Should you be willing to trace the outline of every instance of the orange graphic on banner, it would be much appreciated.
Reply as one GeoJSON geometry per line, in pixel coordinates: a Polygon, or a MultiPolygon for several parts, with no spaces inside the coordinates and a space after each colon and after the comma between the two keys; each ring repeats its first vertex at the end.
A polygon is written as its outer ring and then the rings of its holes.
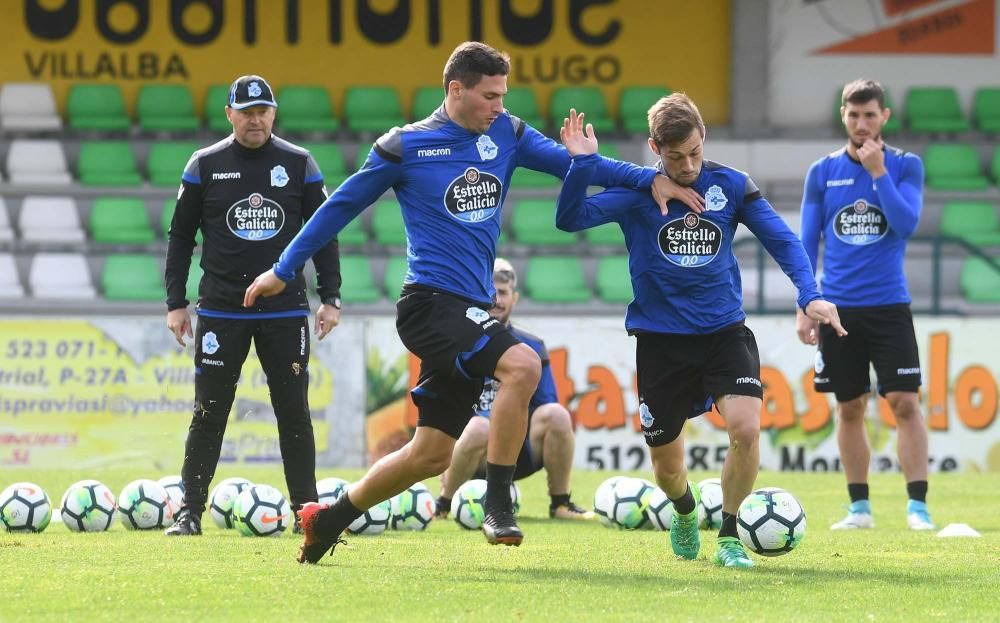
{"type": "Polygon", "coordinates": [[[966,3],[916,18],[818,50],[815,54],[921,54],[992,55],[995,50],[995,0],[972,0],[966,3]]]}

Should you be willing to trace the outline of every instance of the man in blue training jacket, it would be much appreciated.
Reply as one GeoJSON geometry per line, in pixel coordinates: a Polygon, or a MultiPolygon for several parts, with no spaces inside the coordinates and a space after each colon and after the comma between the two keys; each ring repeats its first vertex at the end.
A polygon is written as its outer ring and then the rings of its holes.
{"type": "Polygon", "coordinates": [[[700,492],[688,481],[682,432],[686,420],[716,406],[726,423],[730,444],[722,472],[723,518],[713,562],[724,567],[745,568],[754,566],[737,536],[736,514],[740,503],[751,491],[759,468],[759,438],[762,395],[759,354],[753,333],[744,325],[740,271],[731,247],[735,230],[743,222],[758,238],[798,288],[798,305],[810,317],[842,333],[835,306],[821,299],[802,244],[761,194],[747,174],[703,158],[705,127],[694,101],[681,92],[660,99],[648,112],[650,135],[648,143],[667,177],[704,197],[704,207],[696,211],[679,201],[669,201],[666,211],[639,192],[624,188],[613,188],[588,198],[585,194],[599,160],[593,128],[572,110],[560,133],[573,160],[558,200],[557,227],[566,231],[576,231],[616,221],[625,235],[634,297],[626,312],[626,330],[635,337],[640,421],[658,484],[674,504],[670,536],[673,553],[685,559],[696,559],[700,549],[697,508],[700,492]]]}
{"type": "MultiPolygon", "coordinates": [[[[508,56],[480,42],[465,42],[455,49],[444,68],[445,101],[431,116],[419,122],[390,130],[376,141],[363,168],[341,185],[285,250],[272,270],[260,275],[247,290],[244,305],[252,305],[257,297],[278,294],[308,258],[389,188],[394,189],[406,227],[408,270],[397,306],[397,330],[405,347],[421,359],[420,379],[411,394],[419,412],[415,437],[403,448],[381,459],[332,506],[305,505],[299,515],[305,535],[299,562],[315,563],[340,541],[341,532],[365,510],[423,479],[439,475],[449,464],[454,444],[472,415],[486,376],[502,382],[494,402],[487,454],[484,534],[491,544],[519,545],[524,537],[512,514],[510,491],[516,460],[526,434],[528,402],[540,379],[540,357],[488,313],[495,293],[492,277],[503,201],[517,165],[563,177],[571,161],[564,149],[502,108],[510,65],[508,56]]],[[[653,189],[663,204],[677,187],[654,170],[603,159],[597,168],[595,183],[653,189]]]]}
{"type": "Polygon", "coordinates": [[[851,502],[847,517],[831,526],[833,530],[874,528],[869,496],[868,475],[871,453],[864,420],[871,390],[870,365],[875,365],[878,393],[888,401],[896,420],[899,462],[905,475],[908,496],[907,523],[912,530],[931,530],[935,528],[926,504],[928,485],[928,437],[917,394],[921,381],[920,364],[903,264],[906,242],[916,229],[921,209],[924,171],[920,157],[883,143],[880,131],[891,115],[880,83],[860,78],[844,86],[840,112],[848,137],[847,146],[814,162],[807,175],[801,211],[802,240],[814,270],[822,269],[820,283],[824,296],[839,306],[849,337],[838,337],[799,312],[795,328],[802,343],[817,345],[814,383],[817,391],[835,393],[839,418],[837,439],[851,502]],[[824,240],[822,266],[818,265],[819,238],[824,240]]]}

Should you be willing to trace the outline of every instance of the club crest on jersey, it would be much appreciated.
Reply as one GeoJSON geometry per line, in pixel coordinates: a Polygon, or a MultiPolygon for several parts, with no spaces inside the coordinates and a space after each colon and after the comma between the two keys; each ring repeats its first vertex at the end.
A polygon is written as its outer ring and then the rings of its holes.
{"type": "Polygon", "coordinates": [[[281,165],[277,165],[270,170],[271,185],[273,187],[285,187],[290,179],[285,168],[281,165]]]}
{"type": "Polygon", "coordinates": [[[720,227],[710,220],[701,218],[692,211],[682,217],[674,219],[662,226],[658,234],[658,242],[662,255],[673,264],[687,268],[703,266],[714,260],[722,246],[723,235],[720,227]]]}
{"type": "Polygon", "coordinates": [[[500,207],[502,194],[502,183],[497,177],[489,173],[480,171],[474,167],[470,167],[460,176],[456,178],[448,185],[443,199],[445,207],[452,216],[467,223],[476,223],[484,221],[492,217],[500,207]]]}
{"type": "Polygon", "coordinates": [[[468,307],[466,313],[466,317],[477,324],[481,324],[490,318],[488,312],[478,307],[468,307]]]}
{"type": "Polygon", "coordinates": [[[249,197],[239,200],[231,206],[226,215],[227,224],[231,232],[242,239],[254,241],[266,240],[275,236],[281,229],[284,223],[285,215],[281,205],[257,193],[253,193],[249,197]]]}
{"type": "Polygon", "coordinates": [[[728,200],[720,186],[716,185],[712,185],[706,192],[704,196],[706,201],[705,209],[709,211],[718,211],[724,209],[728,202],[728,200]]]}
{"type": "Polygon", "coordinates": [[[865,199],[859,199],[853,203],[842,208],[835,214],[832,225],[836,237],[847,244],[863,246],[874,243],[883,238],[889,229],[886,217],[879,207],[869,204],[865,199]]]}
{"type": "Polygon", "coordinates": [[[211,331],[207,331],[202,338],[202,352],[207,355],[211,355],[217,352],[220,348],[220,344],[215,333],[211,331]]]}
{"type": "Polygon", "coordinates": [[[498,148],[497,146],[488,135],[481,135],[477,141],[477,149],[482,160],[486,161],[494,159],[498,153],[498,148]]]}
{"type": "Polygon", "coordinates": [[[250,97],[258,97],[262,94],[262,90],[258,82],[252,81],[248,86],[248,93],[250,97]]]}
{"type": "Polygon", "coordinates": [[[640,404],[639,413],[640,422],[643,428],[648,428],[652,426],[654,422],[654,419],[648,407],[645,403],[640,404]]]}

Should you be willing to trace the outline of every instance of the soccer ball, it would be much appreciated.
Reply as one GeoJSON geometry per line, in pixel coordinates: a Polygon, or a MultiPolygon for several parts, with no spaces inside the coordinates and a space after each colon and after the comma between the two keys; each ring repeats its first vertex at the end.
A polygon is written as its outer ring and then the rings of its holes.
{"type": "Polygon", "coordinates": [[[155,481],[147,479],[142,479],[131,482],[125,486],[118,497],[118,510],[124,526],[129,529],[151,529],[165,526],[173,516],[169,495],[163,487],[155,481]]]}
{"type": "Polygon", "coordinates": [[[611,506],[607,517],[618,527],[628,530],[634,530],[644,527],[648,521],[646,511],[649,506],[655,488],[647,481],[636,478],[622,478],[613,485],[611,497],[611,506]]]}
{"type": "Polygon", "coordinates": [[[233,527],[232,516],[232,509],[236,499],[243,490],[252,486],[251,482],[243,478],[228,478],[219,483],[211,492],[209,498],[209,510],[215,524],[221,529],[228,529],[233,527]]]}
{"type": "Polygon", "coordinates": [[[368,509],[350,524],[347,529],[348,533],[356,535],[377,535],[383,533],[388,528],[391,515],[391,506],[389,500],[385,500],[368,509]]]}
{"type": "Polygon", "coordinates": [[[651,528],[662,531],[670,531],[673,512],[673,504],[664,491],[656,486],[650,496],[646,514],[651,528]]]}
{"type": "Polygon", "coordinates": [[[20,482],[9,486],[0,495],[0,525],[8,531],[15,532],[23,531],[34,532],[42,532],[50,523],[52,512],[50,500],[42,488],[30,482],[20,482]]]}
{"type": "Polygon", "coordinates": [[[328,477],[317,482],[316,484],[318,495],[318,502],[332,505],[348,488],[350,483],[343,479],[335,477],[328,477]]]}
{"type": "Polygon", "coordinates": [[[95,480],[84,480],[71,485],[64,494],[61,503],[61,518],[63,522],[72,532],[98,532],[107,530],[114,522],[116,515],[116,502],[113,493],[103,484],[95,480]]]}
{"type": "Polygon", "coordinates": [[[615,525],[610,514],[614,503],[613,492],[615,484],[623,478],[620,476],[616,476],[607,479],[601,483],[595,492],[594,499],[594,512],[598,517],[600,522],[606,527],[614,527],[615,525]]]}
{"type": "Polygon", "coordinates": [[[701,502],[698,508],[699,522],[699,528],[710,530],[716,530],[722,527],[722,517],[723,495],[721,482],[720,478],[709,478],[698,483],[701,497],[701,502]]]}
{"type": "Polygon", "coordinates": [[[292,515],[289,504],[280,491],[270,485],[253,485],[243,489],[234,502],[232,509],[232,520],[235,528],[242,536],[279,536],[285,531],[292,519],[292,515]]]}
{"type": "Polygon", "coordinates": [[[424,530],[433,519],[436,508],[435,501],[432,493],[422,482],[418,482],[406,490],[390,499],[391,515],[390,525],[392,529],[403,530],[424,530]]]}
{"type": "Polygon", "coordinates": [[[487,485],[486,481],[482,479],[473,479],[462,484],[456,491],[453,497],[452,509],[454,513],[454,518],[457,523],[464,528],[472,530],[481,529],[485,516],[485,501],[487,485]]]}
{"type": "Polygon", "coordinates": [[[185,491],[183,481],[179,475],[162,477],[157,481],[166,491],[169,497],[169,504],[172,515],[176,515],[183,505],[183,499],[185,491]]]}
{"type": "Polygon", "coordinates": [[[797,546],[804,537],[806,526],[805,512],[800,504],[792,494],[780,488],[767,487],[756,490],[744,499],[739,508],[737,516],[737,528],[739,536],[744,545],[758,554],[771,557],[786,554],[797,546]]]}
{"type": "Polygon", "coordinates": [[[518,515],[520,510],[520,506],[521,494],[520,490],[516,483],[512,482],[510,489],[510,496],[512,501],[513,509],[513,514],[518,515]]]}

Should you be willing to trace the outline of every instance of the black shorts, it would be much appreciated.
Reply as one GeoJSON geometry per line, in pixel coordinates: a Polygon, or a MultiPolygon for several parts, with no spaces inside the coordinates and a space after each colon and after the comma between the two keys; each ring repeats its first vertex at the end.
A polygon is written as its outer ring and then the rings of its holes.
{"type": "Polygon", "coordinates": [[[839,308],[840,321],[849,334],[845,337],[838,337],[828,325],[820,325],[818,350],[816,355],[814,385],[817,392],[833,392],[838,402],[850,401],[871,391],[870,364],[874,366],[877,377],[877,392],[883,396],[892,391],[916,392],[921,384],[920,360],[909,304],[861,308],[839,308]]]}
{"type": "Polygon", "coordinates": [[[418,409],[418,426],[431,426],[458,440],[474,411],[483,388],[484,378],[493,376],[499,358],[511,347],[520,343],[503,324],[491,317],[484,306],[447,293],[407,285],[397,303],[397,331],[405,347],[421,360],[420,379],[411,394],[418,409]]]}
{"type": "Polygon", "coordinates": [[[710,334],[700,335],[637,333],[636,362],[641,424],[647,445],[653,447],[661,446],[673,441],[679,436],[685,421],[711,409],[715,398],[724,395],[741,395],[762,398],[763,394],[760,378],[760,360],[755,338],[751,330],[741,323],[710,334]]]}

